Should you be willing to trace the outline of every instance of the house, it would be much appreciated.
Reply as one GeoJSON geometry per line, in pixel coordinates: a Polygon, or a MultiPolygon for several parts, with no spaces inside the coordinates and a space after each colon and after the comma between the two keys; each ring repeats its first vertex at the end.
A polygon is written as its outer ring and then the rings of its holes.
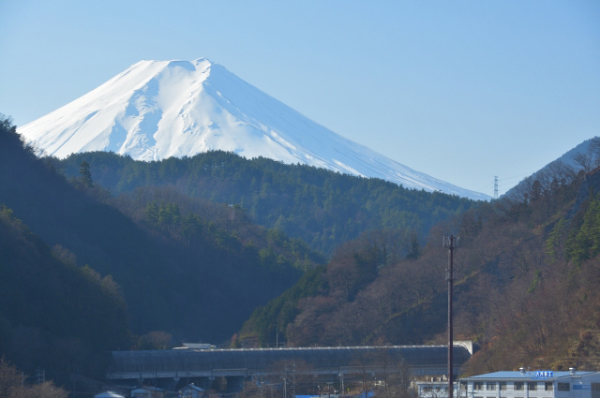
{"type": "Polygon", "coordinates": [[[600,398],[600,372],[578,371],[573,367],[568,371],[556,371],[546,370],[532,371],[521,368],[520,371],[503,371],[464,378],[460,379],[460,397],[469,398],[600,398]]]}
{"type": "Polygon", "coordinates": [[[205,395],[205,390],[201,388],[196,386],[192,383],[182,388],[179,392],[179,397],[182,398],[203,398],[205,395]]]}

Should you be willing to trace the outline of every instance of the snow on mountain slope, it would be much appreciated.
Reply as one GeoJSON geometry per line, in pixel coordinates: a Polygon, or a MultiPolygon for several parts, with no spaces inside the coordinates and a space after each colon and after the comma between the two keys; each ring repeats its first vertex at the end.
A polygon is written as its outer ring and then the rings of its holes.
{"type": "Polygon", "coordinates": [[[134,159],[149,161],[173,157],[193,156],[198,153],[214,150],[231,151],[247,158],[263,156],[290,164],[301,163],[359,176],[380,178],[411,188],[440,191],[474,199],[488,200],[489,196],[457,187],[411,169],[347,139],[312,121],[229,72],[222,66],[203,58],[193,61],[140,61],[94,90],[57,110],[18,129],[19,133],[47,155],[63,158],[73,153],[102,150],[131,155],[134,159]]]}

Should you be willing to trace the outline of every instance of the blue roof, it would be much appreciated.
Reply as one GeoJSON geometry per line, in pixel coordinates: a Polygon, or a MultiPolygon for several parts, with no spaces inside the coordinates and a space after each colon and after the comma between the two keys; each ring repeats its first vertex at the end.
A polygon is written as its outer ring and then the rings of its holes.
{"type": "MultiPolygon", "coordinates": [[[[473,376],[465,378],[470,380],[477,379],[512,379],[535,380],[552,380],[567,376],[571,376],[571,371],[560,371],[538,370],[534,371],[532,370],[523,372],[519,371],[502,371],[491,373],[473,376]]],[[[574,375],[580,376],[593,374],[597,372],[576,371],[574,375]]]]}

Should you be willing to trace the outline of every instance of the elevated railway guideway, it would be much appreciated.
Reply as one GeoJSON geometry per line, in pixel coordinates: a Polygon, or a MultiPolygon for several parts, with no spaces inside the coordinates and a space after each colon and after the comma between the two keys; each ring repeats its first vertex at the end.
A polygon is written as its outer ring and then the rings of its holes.
{"type": "MultiPolygon", "coordinates": [[[[447,373],[447,361],[448,351],[445,345],[391,346],[278,348],[244,349],[171,350],[155,351],[113,351],[107,377],[111,382],[121,384],[134,384],[151,380],[156,384],[170,385],[193,381],[209,386],[213,379],[220,377],[244,379],[272,375],[285,364],[302,363],[295,371],[320,377],[350,375],[367,371],[373,374],[389,370],[389,364],[401,364],[415,376],[439,376],[447,373]]],[[[458,375],[460,367],[471,357],[473,351],[471,342],[455,342],[453,347],[454,363],[454,374],[458,375]]]]}

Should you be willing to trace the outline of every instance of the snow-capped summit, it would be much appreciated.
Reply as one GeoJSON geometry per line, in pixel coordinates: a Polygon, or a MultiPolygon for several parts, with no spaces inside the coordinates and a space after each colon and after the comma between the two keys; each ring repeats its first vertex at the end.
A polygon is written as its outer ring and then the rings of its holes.
{"type": "Polygon", "coordinates": [[[488,196],[452,185],[411,169],[339,135],[316,123],[237,77],[223,67],[204,58],[193,61],[140,61],[89,93],[45,116],[19,128],[18,132],[45,154],[63,158],[73,153],[100,150],[130,155],[134,159],[150,161],[173,157],[193,156],[198,153],[213,150],[231,151],[247,158],[263,156],[290,164],[301,163],[359,176],[380,178],[411,188],[439,191],[470,198],[488,200],[488,196]]]}

